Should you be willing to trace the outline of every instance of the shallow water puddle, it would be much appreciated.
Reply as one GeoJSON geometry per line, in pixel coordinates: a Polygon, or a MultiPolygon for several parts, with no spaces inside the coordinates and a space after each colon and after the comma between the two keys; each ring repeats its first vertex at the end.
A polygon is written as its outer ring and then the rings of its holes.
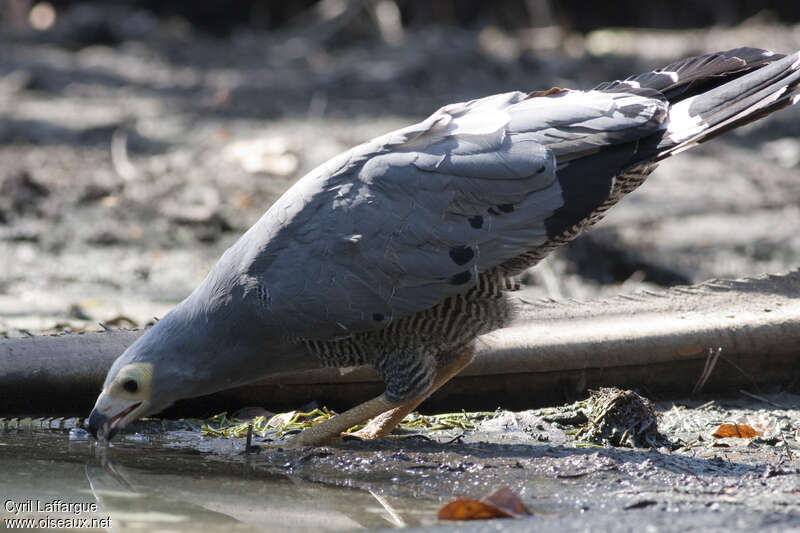
{"type": "Polygon", "coordinates": [[[150,531],[286,531],[289,525],[293,531],[345,531],[422,525],[434,523],[438,502],[384,497],[375,492],[310,482],[265,471],[245,457],[235,460],[177,445],[174,438],[120,440],[111,449],[99,450],[84,440],[71,441],[66,433],[57,432],[0,432],[0,516],[6,529],[16,525],[59,528],[73,527],[82,531],[133,528],[150,531]],[[11,518],[28,521],[10,523],[11,518]]]}
{"type": "Polygon", "coordinates": [[[625,448],[575,441],[575,427],[588,419],[576,416],[583,403],[521,412],[501,411],[467,431],[458,428],[404,432],[376,441],[345,440],[328,447],[281,449],[289,439],[253,438],[254,450],[244,455],[245,438],[209,437],[193,421],[156,420],[140,421],[125,429],[108,449],[92,447],[78,421],[50,419],[0,419],[0,518],[59,519],[97,519],[100,529],[137,529],[145,531],[371,531],[403,527],[471,532],[586,531],[639,531],[645,524],[661,531],[720,530],[720,524],[736,524],[735,530],[800,531],[800,454],[794,434],[800,425],[800,396],[784,394],[768,400],[784,407],[766,410],[762,402],[729,407],[696,400],[693,407],[664,404],[659,407],[659,427],[673,445],[656,448],[625,448]],[[447,523],[436,521],[439,507],[458,498],[480,501],[500,487],[508,487],[534,515],[518,519],[447,523]],[[753,439],[716,439],[711,434],[726,420],[775,430],[753,439]]]}

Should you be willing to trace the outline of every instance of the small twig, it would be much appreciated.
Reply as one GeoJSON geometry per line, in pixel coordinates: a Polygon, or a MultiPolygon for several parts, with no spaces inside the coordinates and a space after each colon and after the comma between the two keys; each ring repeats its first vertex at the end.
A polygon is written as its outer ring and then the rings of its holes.
{"type": "Polygon", "coordinates": [[[790,461],[794,460],[791,451],[790,447],[784,435],[781,435],[781,438],[784,445],[784,450],[787,456],[790,461]]]}
{"type": "Polygon", "coordinates": [[[411,516],[407,516],[393,508],[389,501],[381,495],[371,490],[367,491],[372,495],[389,515],[389,521],[394,525],[399,528],[415,527],[420,525],[419,520],[411,516]]]}
{"type": "Polygon", "coordinates": [[[671,411],[674,415],[681,426],[685,431],[690,431],[690,427],[687,427],[686,421],[684,415],[683,417],[681,411],[674,403],[671,411]]]}
{"type": "Polygon", "coordinates": [[[252,448],[252,443],[253,425],[249,423],[247,431],[246,438],[245,454],[249,454],[252,448]]]}
{"type": "Polygon", "coordinates": [[[714,369],[722,352],[722,348],[719,347],[715,350],[709,347],[708,354],[703,371],[700,377],[694,387],[692,393],[695,394],[701,390],[706,383],[714,369]]]}
{"type": "Polygon", "coordinates": [[[786,409],[787,407],[779,404],[768,399],[762,396],[750,393],[744,390],[740,389],[739,392],[744,395],[754,399],[768,404],[775,407],[786,409]]]}
{"type": "Polygon", "coordinates": [[[753,387],[761,392],[761,389],[753,378],[752,375],[746,372],[738,365],[731,360],[725,357],[722,357],[722,360],[726,362],[736,370],[744,377],[748,379],[753,387]]]}
{"type": "Polygon", "coordinates": [[[448,440],[443,443],[445,445],[455,444],[456,443],[461,444],[465,435],[466,434],[462,433],[448,440]]]}
{"type": "MultiPolygon", "coordinates": [[[[629,435],[628,435],[630,428],[626,428],[622,435],[620,439],[620,445],[624,445],[627,439],[628,441],[629,439],[629,435]]],[[[633,443],[631,442],[632,447],[633,447],[633,443]]]]}

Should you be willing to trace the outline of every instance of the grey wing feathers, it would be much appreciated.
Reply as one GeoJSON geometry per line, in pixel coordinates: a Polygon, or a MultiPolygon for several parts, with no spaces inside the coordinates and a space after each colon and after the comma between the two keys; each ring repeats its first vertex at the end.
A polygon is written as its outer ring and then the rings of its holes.
{"type": "Polygon", "coordinates": [[[565,202],[556,174],[557,158],[568,157],[570,153],[589,153],[608,143],[628,142],[660,128],[665,116],[664,100],[631,94],[569,91],[545,97],[529,98],[522,92],[508,93],[444,107],[423,122],[370,141],[320,167],[292,187],[231,250],[227,261],[239,265],[250,301],[269,310],[287,333],[305,338],[330,339],[386,325],[391,321],[427,308],[474,284],[478,274],[543,243],[547,238],[546,219],[565,202]]]}

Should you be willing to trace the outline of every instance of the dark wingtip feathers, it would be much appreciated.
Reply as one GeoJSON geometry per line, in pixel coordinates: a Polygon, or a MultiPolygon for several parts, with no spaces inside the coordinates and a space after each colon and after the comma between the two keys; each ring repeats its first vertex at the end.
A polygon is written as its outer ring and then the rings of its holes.
{"type": "Polygon", "coordinates": [[[605,92],[639,92],[643,90],[655,90],[662,94],[671,104],[703,92],[785,57],[767,50],[748,47],[741,47],[735,49],[683,59],[653,71],[626,78],[628,79],[602,83],[593,89],[605,92]]]}
{"type": "Polygon", "coordinates": [[[694,144],[707,141],[725,132],[752,122],[783,107],[797,103],[800,92],[800,51],[789,56],[774,54],[779,59],[745,76],[737,76],[716,87],[670,107],[666,134],[658,146],[660,159],[694,144]]]}

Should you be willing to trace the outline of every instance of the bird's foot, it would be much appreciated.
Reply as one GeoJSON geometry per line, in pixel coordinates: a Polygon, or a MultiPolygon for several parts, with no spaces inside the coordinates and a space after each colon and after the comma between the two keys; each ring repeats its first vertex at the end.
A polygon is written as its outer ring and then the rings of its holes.
{"type": "MultiPolygon", "coordinates": [[[[363,428],[347,435],[351,436],[364,440],[371,440],[384,437],[390,434],[394,429],[405,417],[411,411],[406,406],[401,406],[382,413],[374,418],[363,428]]],[[[411,410],[416,406],[412,404],[411,410]]]]}
{"type": "Polygon", "coordinates": [[[396,402],[389,401],[385,396],[381,395],[349,410],[304,430],[287,444],[286,448],[294,449],[307,446],[316,446],[328,444],[339,440],[341,433],[367,419],[374,417],[380,418],[381,414],[387,411],[391,411],[398,406],[396,402]]]}

